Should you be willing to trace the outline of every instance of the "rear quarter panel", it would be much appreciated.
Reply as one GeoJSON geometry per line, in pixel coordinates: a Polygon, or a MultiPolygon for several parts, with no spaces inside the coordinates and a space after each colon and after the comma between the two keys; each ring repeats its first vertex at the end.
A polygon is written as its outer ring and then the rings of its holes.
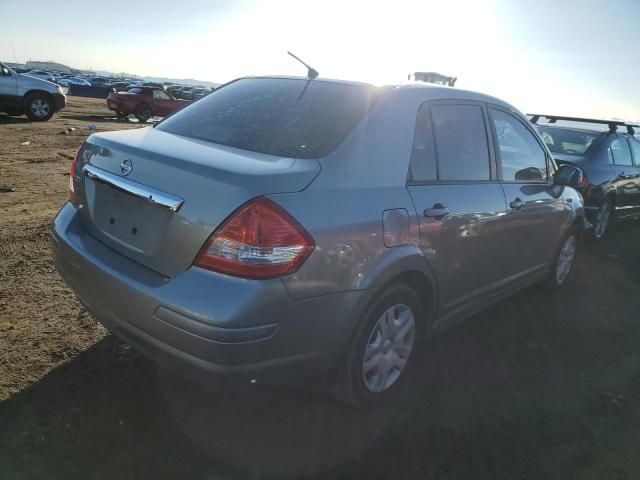
{"type": "Polygon", "coordinates": [[[410,271],[416,271],[424,274],[436,285],[419,245],[419,233],[415,210],[407,188],[401,187],[324,191],[306,191],[295,194],[274,195],[270,197],[286,209],[309,231],[316,244],[314,252],[298,271],[282,279],[292,297],[299,299],[345,291],[360,290],[381,287],[398,275],[410,271]],[[407,244],[387,248],[384,243],[383,212],[389,209],[406,209],[410,218],[407,244]]]}

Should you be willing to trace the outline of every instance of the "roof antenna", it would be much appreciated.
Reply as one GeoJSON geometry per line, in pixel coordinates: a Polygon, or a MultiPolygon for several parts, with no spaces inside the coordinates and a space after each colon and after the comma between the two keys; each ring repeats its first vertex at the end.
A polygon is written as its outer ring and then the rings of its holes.
{"type": "Polygon", "coordinates": [[[308,69],[307,76],[308,79],[311,80],[315,79],[319,75],[318,71],[313,68],[306,63],[290,51],[287,51],[288,54],[302,64],[308,69]]]}

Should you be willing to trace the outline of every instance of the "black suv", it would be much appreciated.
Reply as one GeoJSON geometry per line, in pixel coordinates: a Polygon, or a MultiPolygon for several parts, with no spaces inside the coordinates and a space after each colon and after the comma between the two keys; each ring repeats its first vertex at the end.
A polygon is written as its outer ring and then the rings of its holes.
{"type": "Polygon", "coordinates": [[[541,137],[552,153],[558,164],[570,164],[579,167],[584,173],[579,190],[583,196],[588,218],[594,225],[593,233],[596,238],[601,238],[613,221],[640,217],[640,140],[635,135],[640,127],[623,122],[536,114],[530,114],[531,121],[536,127],[541,137]],[[546,119],[546,123],[541,123],[540,119],[546,119]]]}

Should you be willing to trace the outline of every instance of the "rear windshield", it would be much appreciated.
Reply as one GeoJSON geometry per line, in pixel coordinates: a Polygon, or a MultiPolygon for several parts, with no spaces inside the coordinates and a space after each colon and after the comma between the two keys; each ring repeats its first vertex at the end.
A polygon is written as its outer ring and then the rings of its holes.
{"type": "Polygon", "coordinates": [[[593,133],[575,130],[560,128],[555,128],[537,127],[539,133],[542,139],[552,153],[555,153],[581,156],[585,155],[592,142],[600,135],[597,133],[593,133]]]}
{"type": "Polygon", "coordinates": [[[160,123],[156,129],[178,135],[271,155],[298,158],[316,158],[328,155],[341,143],[355,126],[366,114],[377,95],[378,88],[361,85],[352,85],[314,80],[309,82],[303,79],[251,78],[236,81],[215,91],[160,123]]]}

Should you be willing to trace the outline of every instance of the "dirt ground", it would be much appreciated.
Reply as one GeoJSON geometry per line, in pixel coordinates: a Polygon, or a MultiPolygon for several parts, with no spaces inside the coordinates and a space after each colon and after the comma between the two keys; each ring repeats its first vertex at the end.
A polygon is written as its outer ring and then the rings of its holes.
{"type": "Polygon", "coordinates": [[[326,398],[320,391],[293,386],[231,385],[213,381],[204,389],[161,369],[106,333],[82,309],[54,271],[47,247],[46,227],[66,198],[70,157],[95,124],[98,131],[137,127],[134,123],[105,119],[104,101],[70,98],[68,108],[44,125],[0,115],[0,185],[11,185],[16,192],[0,193],[0,400],[0,479],[255,479],[260,478],[373,479],[638,479],[640,473],[640,221],[619,225],[602,243],[583,245],[570,283],[557,295],[534,286],[473,318],[430,343],[414,382],[417,386],[404,403],[393,408],[353,411],[326,398]]]}
{"type": "Polygon", "coordinates": [[[14,188],[14,192],[0,192],[0,401],[37,380],[49,370],[67,361],[102,338],[106,332],[80,309],[73,295],[61,282],[51,263],[48,247],[47,226],[68,197],[68,176],[71,160],[75,151],[92,131],[88,126],[95,125],[97,131],[137,127],[137,124],[123,121],[104,121],[108,112],[104,100],[69,98],[69,105],[49,122],[31,123],[24,117],[10,117],[0,113],[0,187],[14,188]]]}

